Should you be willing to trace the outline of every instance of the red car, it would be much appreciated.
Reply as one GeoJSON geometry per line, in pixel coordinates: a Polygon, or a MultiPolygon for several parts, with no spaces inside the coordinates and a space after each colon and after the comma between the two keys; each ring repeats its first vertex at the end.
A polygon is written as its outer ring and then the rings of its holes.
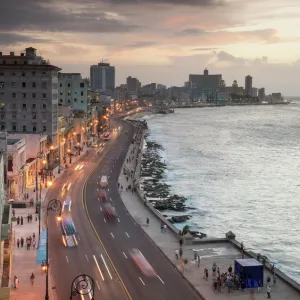
{"type": "Polygon", "coordinates": [[[105,202],[107,201],[107,197],[105,192],[100,192],[100,201],[105,202]]]}
{"type": "Polygon", "coordinates": [[[145,276],[150,277],[157,277],[157,275],[156,273],[150,264],[143,255],[140,250],[135,248],[136,249],[131,249],[129,252],[131,257],[137,266],[145,276]]]}
{"type": "Polygon", "coordinates": [[[107,203],[104,206],[104,211],[107,217],[111,220],[117,220],[118,217],[115,210],[112,206],[111,204],[107,203]]]}

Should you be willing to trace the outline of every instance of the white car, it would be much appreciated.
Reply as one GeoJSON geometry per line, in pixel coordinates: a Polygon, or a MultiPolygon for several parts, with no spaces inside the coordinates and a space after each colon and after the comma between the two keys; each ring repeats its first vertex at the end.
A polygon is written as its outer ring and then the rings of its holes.
{"type": "Polygon", "coordinates": [[[8,202],[10,204],[15,202],[15,200],[13,199],[9,199],[8,202]]]}

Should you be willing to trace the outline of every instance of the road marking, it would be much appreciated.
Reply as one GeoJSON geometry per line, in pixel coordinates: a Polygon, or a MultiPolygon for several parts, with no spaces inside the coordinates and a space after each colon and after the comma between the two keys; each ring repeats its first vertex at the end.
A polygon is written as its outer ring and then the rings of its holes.
{"type": "Polygon", "coordinates": [[[59,226],[58,222],[56,220],[56,225],[59,226]]]}
{"type": "Polygon", "coordinates": [[[98,198],[98,201],[100,201],[100,198],[98,198]]]}
{"type": "Polygon", "coordinates": [[[99,191],[98,187],[97,190],[98,191],[99,191]]]}
{"type": "Polygon", "coordinates": [[[117,218],[118,222],[120,222],[120,220],[121,219],[117,218]]]}
{"type": "Polygon", "coordinates": [[[114,210],[115,210],[114,206],[113,209],[114,210]]]}
{"type": "Polygon", "coordinates": [[[104,280],[103,274],[100,268],[97,260],[94,254],[93,257],[95,261],[97,267],[99,271],[101,277],[104,282],[104,280]]]}
{"type": "Polygon", "coordinates": [[[106,219],[104,217],[104,221],[106,224],[106,219]]]}
{"type": "Polygon", "coordinates": [[[110,201],[112,201],[112,198],[110,198],[110,201]]]}
{"type": "Polygon", "coordinates": [[[164,281],[160,278],[161,277],[157,275],[160,281],[164,284],[165,284],[164,281]]]}
{"type": "Polygon", "coordinates": [[[100,207],[101,212],[102,211],[102,207],[100,207]]]}
{"type": "Polygon", "coordinates": [[[108,191],[109,193],[109,188],[108,191]]]}
{"type": "Polygon", "coordinates": [[[113,232],[112,234],[111,232],[111,236],[114,238],[113,232]]]}
{"type": "Polygon", "coordinates": [[[67,263],[69,263],[68,257],[66,256],[67,263]]]}
{"type": "Polygon", "coordinates": [[[98,186],[99,184],[99,182],[97,181],[98,186]]]}
{"type": "Polygon", "coordinates": [[[109,270],[105,260],[103,256],[102,255],[101,253],[101,257],[106,268],[108,273],[109,273],[109,275],[112,281],[112,279],[113,279],[111,274],[109,270]]]}
{"type": "Polygon", "coordinates": [[[139,277],[140,280],[145,287],[145,284],[141,278],[139,277]]]}
{"type": "Polygon", "coordinates": [[[96,283],[99,290],[100,290],[100,287],[96,279],[96,283]]]}
{"type": "Polygon", "coordinates": [[[86,254],[85,255],[85,256],[88,262],[89,262],[89,260],[86,254]]]}
{"type": "Polygon", "coordinates": [[[126,232],[125,232],[128,238],[129,238],[129,234],[126,232]]]}
{"type": "Polygon", "coordinates": [[[125,253],[123,251],[123,254],[127,260],[127,257],[125,253]]]}

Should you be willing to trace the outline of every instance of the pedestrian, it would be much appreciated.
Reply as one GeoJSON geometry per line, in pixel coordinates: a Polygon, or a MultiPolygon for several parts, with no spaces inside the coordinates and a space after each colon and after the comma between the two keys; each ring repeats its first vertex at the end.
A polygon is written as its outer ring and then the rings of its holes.
{"type": "Polygon", "coordinates": [[[33,244],[33,249],[35,249],[36,243],[35,239],[34,241],[33,239],[32,246],[33,244]]]}
{"type": "Polygon", "coordinates": [[[35,233],[33,233],[33,241],[35,241],[35,233]]]}
{"type": "Polygon", "coordinates": [[[31,284],[33,285],[34,283],[35,276],[33,272],[30,277],[31,284]]]}
{"type": "Polygon", "coordinates": [[[179,258],[179,250],[177,248],[175,251],[175,256],[178,261],[179,258]]]}
{"type": "Polygon", "coordinates": [[[258,285],[258,293],[260,293],[262,288],[262,284],[261,280],[259,280],[258,285]]]}
{"type": "Polygon", "coordinates": [[[147,226],[149,226],[150,221],[148,217],[147,218],[146,220],[147,226]]]}
{"type": "Polygon", "coordinates": [[[21,243],[21,247],[23,247],[24,242],[24,238],[22,236],[20,242],[21,243]]]}
{"type": "Polygon", "coordinates": [[[267,289],[267,298],[271,298],[271,288],[270,284],[268,284],[267,289]]]}
{"type": "Polygon", "coordinates": [[[199,266],[200,268],[200,264],[201,258],[198,254],[197,257],[198,268],[199,266]]]}
{"type": "Polygon", "coordinates": [[[17,225],[21,224],[20,223],[20,217],[17,217],[17,225]]]}
{"type": "Polygon", "coordinates": [[[21,225],[23,225],[23,217],[21,215],[21,225]]]}
{"type": "Polygon", "coordinates": [[[161,228],[161,232],[163,232],[163,227],[164,225],[162,221],[160,227],[161,228]]]}
{"type": "Polygon", "coordinates": [[[183,244],[183,239],[181,238],[180,237],[179,244],[181,248],[183,244]]]}
{"type": "Polygon", "coordinates": [[[14,279],[15,289],[18,289],[19,285],[19,279],[17,277],[16,275],[14,279]]]}
{"type": "Polygon", "coordinates": [[[182,258],[183,252],[182,248],[179,249],[179,254],[180,258],[182,258]]]}
{"type": "Polygon", "coordinates": [[[17,240],[17,245],[18,249],[20,245],[20,240],[18,238],[17,240]]]}
{"type": "Polygon", "coordinates": [[[163,231],[166,232],[167,230],[167,225],[165,223],[163,226],[163,231]]]}
{"type": "Polygon", "coordinates": [[[206,267],[204,271],[205,273],[205,278],[207,282],[208,279],[208,269],[206,267]]]}
{"type": "Polygon", "coordinates": [[[30,218],[29,213],[27,216],[27,221],[29,224],[30,218]]]}
{"type": "Polygon", "coordinates": [[[39,220],[38,219],[38,215],[36,213],[35,217],[35,221],[39,220]]]}
{"type": "Polygon", "coordinates": [[[12,212],[13,216],[14,218],[15,216],[15,210],[14,208],[12,212]]]}
{"type": "Polygon", "coordinates": [[[183,259],[181,262],[181,269],[182,273],[184,273],[185,265],[185,263],[183,259]]]}

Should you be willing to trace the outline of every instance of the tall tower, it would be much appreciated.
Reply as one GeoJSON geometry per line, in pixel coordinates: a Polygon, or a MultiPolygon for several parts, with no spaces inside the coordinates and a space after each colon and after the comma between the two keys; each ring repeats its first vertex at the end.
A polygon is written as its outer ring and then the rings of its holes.
{"type": "Polygon", "coordinates": [[[246,96],[251,96],[252,94],[252,77],[249,75],[248,74],[245,78],[245,92],[246,96]]]}
{"type": "Polygon", "coordinates": [[[90,68],[90,75],[91,85],[93,89],[101,90],[106,91],[113,91],[115,87],[115,67],[110,65],[109,63],[100,62],[98,65],[92,65],[90,68]]]}

